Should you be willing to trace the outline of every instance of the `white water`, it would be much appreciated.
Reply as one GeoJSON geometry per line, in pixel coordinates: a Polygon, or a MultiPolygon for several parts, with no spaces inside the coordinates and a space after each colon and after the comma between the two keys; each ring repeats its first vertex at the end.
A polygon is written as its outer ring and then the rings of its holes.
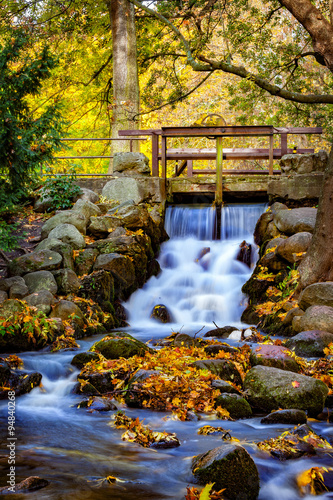
{"type": "MultiPolygon", "coordinates": [[[[214,328],[213,321],[220,326],[230,325],[241,326],[240,318],[244,305],[244,298],[241,292],[241,287],[252,273],[249,267],[236,259],[240,244],[244,239],[255,248],[252,236],[256,222],[264,209],[264,205],[237,205],[235,206],[222,208],[221,233],[221,240],[212,240],[216,230],[216,214],[214,208],[192,208],[180,206],[168,207],[166,215],[166,229],[171,239],[162,245],[159,260],[162,271],[158,277],[153,277],[139,290],[134,293],[125,305],[131,326],[143,328],[156,326],[156,320],[150,319],[151,312],[156,304],[164,304],[170,312],[172,319],[172,328],[184,325],[188,328],[206,327],[214,328]]],[[[253,249],[253,262],[256,258],[256,251],[253,249]]]]}

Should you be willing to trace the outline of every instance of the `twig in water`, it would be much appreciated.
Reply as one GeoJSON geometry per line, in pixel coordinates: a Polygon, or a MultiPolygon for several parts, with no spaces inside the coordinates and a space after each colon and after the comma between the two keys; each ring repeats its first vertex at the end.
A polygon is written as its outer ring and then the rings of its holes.
{"type": "Polygon", "coordinates": [[[205,327],[205,324],[201,329],[194,334],[193,338],[195,339],[197,334],[201,332],[205,327]]]}
{"type": "Polygon", "coordinates": [[[213,323],[216,327],[216,328],[220,328],[215,322],[214,320],[213,323]]]}

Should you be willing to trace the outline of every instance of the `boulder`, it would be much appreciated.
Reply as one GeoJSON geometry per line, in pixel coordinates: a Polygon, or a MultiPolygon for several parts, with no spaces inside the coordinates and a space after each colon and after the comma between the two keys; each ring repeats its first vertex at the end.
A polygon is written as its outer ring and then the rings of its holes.
{"type": "Polygon", "coordinates": [[[81,370],[86,364],[94,360],[98,360],[100,356],[96,353],[92,352],[83,352],[75,355],[71,362],[72,365],[81,370]]]}
{"type": "Polygon", "coordinates": [[[216,328],[205,333],[204,337],[208,337],[227,338],[235,329],[236,331],[236,327],[230,326],[226,326],[221,328],[216,328]]]}
{"type": "Polygon", "coordinates": [[[36,307],[40,311],[47,315],[51,310],[51,306],[55,304],[56,300],[50,291],[44,289],[37,292],[32,293],[24,299],[27,304],[32,307],[36,307]]]}
{"type": "Polygon", "coordinates": [[[209,359],[207,360],[199,360],[192,363],[192,366],[195,366],[197,369],[208,370],[222,379],[228,381],[230,381],[239,385],[242,385],[242,379],[240,374],[238,370],[233,362],[225,359],[209,359]]]}
{"type": "Polygon", "coordinates": [[[296,353],[297,356],[310,357],[321,357],[325,356],[324,349],[331,343],[333,343],[333,334],[325,331],[317,330],[310,331],[305,331],[301,332],[295,336],[290,339],[286,341],[285,345],[296,353]]]}
{"type": "Polygon", "coordinates": [[[195,338],[187,334],[183,333],[178,333],[175,337],[173,343],[175,347],[190,347],[196,345],[198,342],[195,338]]]}
{"type": "Polygon", "coordinates": [[[64,321],[69,321],[75,326],[73,327],[78,327],[79,331],[77,332],[75,331],[74,337],[77,338],[82,335],[81,331],[85,325],[86,321],[80,308],[74,303],[70,301],[66,300],[61,300],[54,306],[49,318],[60,318],[64,321]]]}
{"type": "MultiPolygon", "coordinates": [[[[24,493],[28,491],[35,491],[45,487],[49,485],[49,481],[46,480],[37,476],[30,476],[15,485],[15,493],[24,493]]],[[[8,486],[5,486],[0,488],[0,494],[3,493],[3,494],[10,493],[8,490],[8,486]]]]}
{"type": "Polygon", "coordinates": [[[29,295],[29,291],[28,287],[24,284],[18,284],[18,283],[11,286],[9,292],[9,298],[12,299],[16,299],[20,300],[24,298],[25,296],[29,295]]]}
{"type": "Polygon", "coordinates": [[[233,394],[237,394],[240,395],[240,392],[233,386],[228,382],[224,380],[216,379],[214,380],[213,380],[211,384],[215,389],[219,389],[221,393],[233,394]]]}
{"type": "Polygon", "coordinates": [[[301,174],[306,174],[311,173],[317,171],[324,171],[327,165],[328,157],[327,152],[321,149],[318,153],[302,154],[290,154],[284,155],[281,159],[280,163],[281,171],[282,175],[301,174]]]}
{"type": "Polygon", "coordinates": [[[99,207],[93,203],[89,201],[85,201],[81,199],[78,199],[74,205],[72,209],[72,211],[76,211],[85,217],[87,223],[90,219],[90,217],[98,216],[102,214],[102,213],[99,207]]]}
{"type": "Polygon", "coordinates": [[[229,344],[224,343],[222,344],[218,344],[208,345],[204,347],[205,353],[210,356],[214,356],[219,353],[221,352],[234,353],[238,353],[239,349],[235,347],[229,345],[229,344]]]}
{"type": "Polygon", "coordinates": [[[256,226],[254,232],[254,240],[257,245],[260,246],[262,245],[265,239],[265,234],[267,230],[268,225],[273,219],[273,215],[271,211],[267,212],[264,212],[259,218],[256,224],[256,226]]]}
{"type": "Polygon", "coordinates": [[[103,196],[110,200],[117,200],[119,204],[129,200],[132,200],[136,203],[140,203],[143,199],[143,193],[140,187],[140,183],[141,179],[137,178],[129,177],[123,177],[119,178],[116,178],[106,183],[102,191],[102,196],[103,196]]]}
{"type": "Polygon", "coordinates": [[[86,408],[89,412],[96,411],[103,412],[110,411],[114,411],[118,409],[115,405],[109,398],[105,397],[92,397],[92,398],[80,402],[77,406],[77,408],[86,408]]]}
{"type": "Polygon", "coordinates": [[[285,264],[278,255],[276,251],[276,250],[273,251],[266,254],[260,259],[259,264],[260,265],[264,267],[267,267],[269,271],[278,272],[284,269],[285,268],[285,264]]]}
{"type": "Polygon", "coordinates": [[[253,366],[261,365],[273,367],[288,371],[297,372],[299,371],[299,365],[293,357],[291,351],[287,347],[274,345],[266,345],[265,344],[252,348],[250,357],[250,361],[253,366]]]}
{"type": "Polygon", "coordinates": [[[26,274],[24,277],[25,283],[27,285],[30,294],[41,291],[42,290],[46,290],[52,294],[56,294],[58,290],[58,287],[55,279],[53,275],[50,271],[38,271],[26,274]]]}
{"type": "Polygon", "coordinates": [[[71,246],[67,243],[55,238],[46,238],[37,245],[36,250],[51,250],[56,252],[60,254],[63,258],[63,266],[66,268],[74,269],[73,256],[73,250],[71,246]]]}
{"type": "Polygon", "coordinates": [[[8,387],[15,392],[16,397],[17,396],[29,393],[32,389],[39,386],[42,378],[41,374],[37,372],[29,373],[21,371],[11,370],[9,366],[3,358],[0,358],[0,399],[7,399],[8,395],[8,391],[3,389],[3,387],[8,387]]]}
{"type": "Polygon", "coordinates": [[[87,229],[87,232],[99,238],[105,238],[110,234],[116,229],[121,226],[122,222],[119,218],[112,215],[104,215],[100,216],[92,217],[89,225],[87,229]]]}
{"type": "Polygon", "coordinates": [[[76,274],[73,270],[69,269],[61,269],[53,272],[58,288],[58,294],[61,295],[76,294],[80,287],[81,283],[76,274]]]}
{"type": "Polygon", "coordinates": [[[160,375],[160,372],[156,370],[150,370],[140,369],[132,376],[127,385],[127,390],[125,396],[125,402],[129,407],[134,408],[142,408],[142,404],[145,399],[146,401],[148,395],[146,391],[137,389],[135,384],[142,382],[148,378],[156,375],[156,376],[160,375]]]}
{"type": "Polygon", "coordinates": [[[23,277],[19,276],[15,276],[8,278],[4,278],[0,279],[0,290],[2,291],[9,292],[10,288],[15,284],[18,284],[25,285],[25,281],[24,281],[23,277]]]}
{"type": "Polygon", "coordinates": [[[98,202],[99,200],[99,195],[94,191],[87,188],[81,187],[81,193],[78,197],[77,199],[80,199],[84,201],[88,201],[94,204],[98,202]]]}
{"type": "Polygon", "coordinates": [[[6,292],[2,290],[0,290],[0,304],[4,302],[4,301],[8,299],[8,295],[7,292],[6,292]]]}
{"type": "Polygon", "coordinates": [[[308,232],[299,232],[286,239],[279,243],[276,249],[276,253],[281,257],[291,263],[298,262],[302,257],[296,254],[301,254],[306,252],[310,244],[312,238],[312,234],[308,232]]]}
{"type": "Polygon", "coordinates": [[[170,314],[167,308],[164,304],[159,304],[155,305],[151,313],[150,318],[154,319],[162,323],[168,323],[172,322],[172,319],[170,314]]]}
{"type": "Polygon", "coordinates": [[[237,394],[229,393],[221,393],[221,395],[216,398],[215,403],[215,407],[221,407],[229,412],[231,418],[234,419],[250,418],[252,415],[252,411],[250,406],[243,396],[237,394]]]}
{"type": "Polygon", "coordinates": [[[60,268],[62,261],[62,257],[59,253],[49,250],[40,250],[22,256],[14,259],[9,263],[8,269],[11,276],[20,276],[37,271],[49,271],[54,270],[60,268]]]}
{"type": "Polygon", "coordinates": [[[322,381],[306,376],[271,367],[261,366],[256,366],[247,372],[244,382],[244,387],[247,399],[251,406],[256,409],[261,411],[268,412],[279,409],[300,409],[308,412],[308,415],[314,417],[322,411],[328,391],[328,387],[322,381]]]}
{"type": "Polygon", "coordinates": [[[143,356],[147,352],[153,352],[147,345],[137,340],[130,335],[124,332],[112,332],[101,340],[97,342],[91,347],[90,351],[100,353],[107,359],[116,359],[123,358],[127,359],[135,355],[143,356]]]}
{"type": "Polygon", "coordinates": [[[305,424],[307,421],[307,416],[305,411],[297,409],[290,409],[286,410],[280,410],[273,412],[261,419],[261,424],[281,424],[294,425],[305,424]]]}
{"type": "Polygon", "coordinates": [[[117,215],[118,210],[124,207],[137,205],[136,204],[134,200],[127,200],[127,201],[120,203],[118,203],[114,206],[108,209],[108,214],[111,215],[117,215]]]}
{"type": "Polygon", "coordinates": [[[257,499],[259,492],[259,475],[255,463],[247,451],[242,446],[231,444],[224,444],[224,445],[197,456],[192,460],[192,472],[200,484],[214,483],[214,489],[217,491],[223,489],[223,495],[229,500],[241,500],[239,499],[253,500],[257,499]]]}
{"type": "Polygon", "coordinates": [[[99,254],[98,250],[94,248],[87,248],[82,251],[75,257],[74,266],[75,271],[78,276],[81,276],[89,274],[92,272],[93,266],[97,257],[99,254]]]}
{"type": "Polygon", "coordinates": [[[51,238],[55,238],[60,240],[70,245],[74,249],[80,249],[85,248],[86,245],[84,237],[82,235],[74,225],[65,223],[66,224],[60,224],[50,231],[49,236],[51,238]]]}
{"type": "Polygon", "coordinates": [[[316,305],[322,305],[326,306],[333,307],[333,281],[326,281],[328,282],[315,283],[308,286],[303,290],[299,298],[299,307],[304,310],[311,306],[316,305]]]}
{"type": "Polygon", "coordinates": [[[123,291],[127,291],[135,281],[135,270],[132,261],[128,257],[115,253],[111,253],[107,254],[102,254],[98,256],[95,262],[94,267],[94,271],[104,270],[109,271],[112,275],[114,279],[115,283],[115,288],[117,291],[117,297],[121,297],[123,291]]]}
{"type": "Polygon", "coordinates": [[[81,234],[86,235],[86,230],[87,220],[85,216],[80,213],[81,212],[71,210],[59,211],[55,216],[54,216],[47,220],[43,226],[41,232],[41,238],[44,239],[48,237],[51,231],[60,225],[67,224],[75,227],[81,234]]]}
{"type": "Polygon", "coordinates": [[[326,306],[322,305],[314,305],[307,308],[303,316],[295,316],[293,320],[292,325],[293,329],[297,332],[307,331],[314,330],[320,330],[329,332],[333,334],[333,307],[326,306]]]}
{"type": "Polygon", "coordinates": [[[316,220],[317,210],[316,208],[308,207],[302,207],[289,210],[278,210],[274,216],[273,220],[278,229],[282,232],[288,235],[292,235],[299,232],[308,232],[313,233],[314,228],[316,220]]]}
{"type": "Polygon", "coordinates": [[[81,285],[79,290],[77,294],[78,296],[86,299],[90,299],[100,305],[103,311],[112,312],[112,308],[111,304],[114,299],[114,279],[111,273],[105,270],[101,270],[92,273],[87,276],[84,276],[81,280],[81,285]]]}
{"type": "Polygon", "coordinates": [[[149,160],[143,153],[129,152],[121,152],[119,153],[115,153],[113,159],[113,171],[114,175],[120,174],[129,175],[150,175],[149,160]]]}

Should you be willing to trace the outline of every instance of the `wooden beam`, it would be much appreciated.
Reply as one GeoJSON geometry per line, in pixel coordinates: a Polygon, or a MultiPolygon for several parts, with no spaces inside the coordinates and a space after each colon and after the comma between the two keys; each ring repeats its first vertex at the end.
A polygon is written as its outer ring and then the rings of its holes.
{"type": "Polygon", "coordinates": [[[280,137],[281,137],[281,157],[287,154],[288,150],[287,143],[287,139],[288,135],[286,133],[282,133],[280,137]]]}
{"type": "Polygon", "coordinates": [[[223,181],[222,177],[223,173],[223,138],[221,137],[217,137],[216,140],[216,151],[217,149],[216,156],[216,184],[215,201],[218,205],[223,203],[223,181]]]}
{"type": "MultiPolygon", "coordinates": [[[[267,170],[240,170],[236,169],[230,170],[223,169],[223,176],[226,175],[269,175],[269,171],[267,170]]],[[[194,169],[193,171],[193,175],[202,174],[210,175],[211,174],[216,174],[216,169],[194,169]]],[[[282,171],[278,170],[273,170],[273,175],[280,175],[282,171]]]]}
{"type": "Polygon", "coordinates": [[[157,134],[153,133],[151,136],[152,146],[152,176],[154,176],[158,177],[159,175],[159,137],[157,134]]]}
{"type": "Polygon", "coordinates": [[[162,177],[165,181],[166,184],[167,170],[167,159],[166,152],[167,142],[166,137],[162,136],[162,149],[161,154],[162,172],[162,177]]]}
{"type": "Polygon", "coordinates": [[[168,137],[195,137],[199,136],[203,137],[232,136],[265,136],[273,134],[273,126],[226,126],[224,127],[162,127],[162,135],[166,135],[168,137]]]}
{"type": "MultiPolygon", "coordinates": [[[[167,160],[174,160],[212,160],[216,160],[216,150],[214,149],[203,151],[199,149],[182,149],[178,150],[174,149],[167,149],[167,160]]],[[[225,148],[223,151],[223,160],[251,160],[255,159],[262,160],[269,160],[269,149],[249,149],[225,148]]],[[[273,149],[273,159],[280,159],[282,155],[281,153],[281,149],[273,149]]],[[[298,153],[303,154],[310,153],[314,153],[314,149],[298,149],[298,153]]],[[[289,148],[286,153],[291,153],[294,151],[289,148]]],[[[159,153],[159,158],[161,158],[161,153],[159,153]]]]}
{"type": "Polygon", "coordinates": [[[193,175],[193,160],[188,160],[187,163],[187,175],[190,177],[194,176],[193,175]]]}
{"type": "Polygon", "coordinates": [[[274,137],[272,134],[269,138],[269,175],[273,175],[273,153],[274,141],[274,137]]]}

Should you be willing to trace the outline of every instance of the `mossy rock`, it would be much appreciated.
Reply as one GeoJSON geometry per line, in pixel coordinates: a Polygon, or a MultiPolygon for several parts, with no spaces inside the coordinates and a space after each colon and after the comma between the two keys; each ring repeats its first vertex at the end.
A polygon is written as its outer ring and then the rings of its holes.
{"type": "Polygon", "coordinates": [[[223,359],[209,359],[205,360],[201,360],[195,361],[192,365],[199,369],[208,370],[219,377],[224,380],[233,382],[241,386],[242,384],[242,379],[240,374],[234,363],[231,361],[223,359]]]}
{"type": "Polygon", "coordinates": [[[123,332],[113,332],[101,340],[97,342],[91,347],[90,351],[101,353],[105,358],[110,359],[116,359],[123,358],[127,359],[135,355],[142,356],[147,352],[154,352],[145,345],[145,344],[137,340],[130,335],[123,332]]]}
{"type": "Polygon", "coordinates": [[[81,369],[88,363],[94,360],[98,360],[99,358],[98,354],[93,352],[83,352],[75,355],[71,362],[72,365],[79,369],[81,369]]]}
{"type": "Polygon", "coordinates": [[[259,475],[255,463],[247,451],[241,446],[230,444],[226,444],[217,448],[211,450],[194,458],[192,464],[192,472],[200,484],[214,483],[214,488],[216,491],[223,489],[223,496],[229,500],[238,500],[242,499],[251,500],[256,500],[259,493],[259,475]]]}
{"type": "Polygon", "coordinates": [[[248,402],[241,395],[227,393],[223,393],[215,399],[215,407],[220,406],[228,411],[232,419],[236,419],[249,418],[252,416],[252,411],[250,406],[248,402]]]}

